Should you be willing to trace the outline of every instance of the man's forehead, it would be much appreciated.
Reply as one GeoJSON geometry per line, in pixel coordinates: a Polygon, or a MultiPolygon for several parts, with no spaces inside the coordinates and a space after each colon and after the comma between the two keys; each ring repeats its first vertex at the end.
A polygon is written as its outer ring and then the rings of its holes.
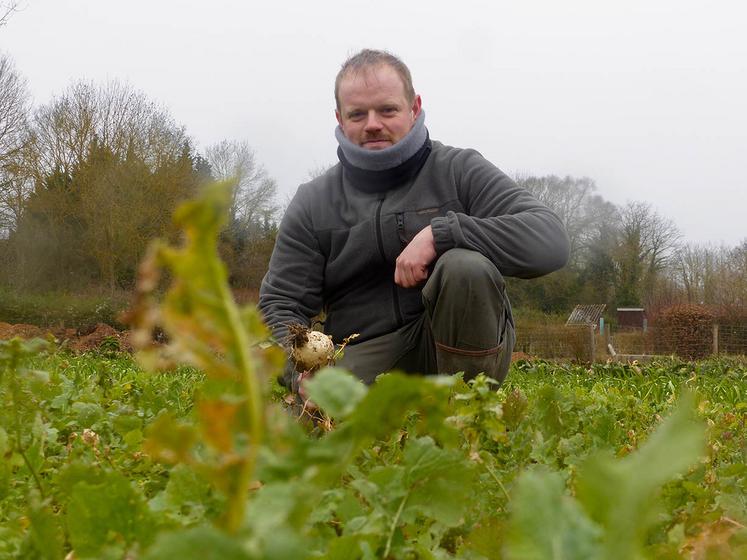
{"type": "Polygon", "coordinates": [[[351,93],[358,89],[364,88],[373,90],[376,89],[393,89],[400,90],[396,93],[404,93],[405,86],[403,80],[394,68],[387,64],[382,63],[375,65],[369,65],[359,68],[354,68],[347,71],[343,76],[340,82],[340,92],[351,93]]]}

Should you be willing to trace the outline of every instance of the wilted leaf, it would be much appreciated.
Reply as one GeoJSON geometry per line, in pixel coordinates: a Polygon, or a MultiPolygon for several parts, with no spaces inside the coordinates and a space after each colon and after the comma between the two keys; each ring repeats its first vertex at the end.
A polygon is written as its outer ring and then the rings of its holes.
{"type": "Polygon", "coordinates": [[[523,418],[528,407],[528,400],[521,390],[517,388],[508,394],[502,408],[503,414],[502,418],[506,425],[510,429],[515,429],[523,418]]]}
{"type": "Polygon", "coordinates": [[[233,437],[236,432],[236,416],[239,409],[239,404],[235,402],[231,402],[221,399],[201,399],[198,404],[202,433],[206,441],[219,451],[227,454],[233,448],[233,437]]]}

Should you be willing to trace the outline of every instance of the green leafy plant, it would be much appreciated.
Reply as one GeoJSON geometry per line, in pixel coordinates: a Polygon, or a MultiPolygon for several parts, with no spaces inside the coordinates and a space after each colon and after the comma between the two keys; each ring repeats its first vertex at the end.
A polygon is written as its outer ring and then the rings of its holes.
{"type": "Polygon", "coordinates": [[[176,218],[186,236],[177,248],[161,242],[153,246],[140,272],[139,299],[133,311],[141,361],[148,369],[171,368],[159,375],[147,373],[113,347],[85,356],[41,352],[44,343],[13,341],[0,344],[0,558],[152,559],[175,558],[297,559],[532,558],[741,558],[747,551],[747,456],[747,366],[736,359],[693,363],[668,360],[646,364],[597,364],[587,367],[534,361],[517,363],[501,388],[482,375],[467,383],[456,377],[424,378],[389,372],[368,388],[342,369],[324,368],[305,383],[308,396],[321,407],[328,422],[323,431],[301,422],[283,404],[282,390],[272,383],[286,356],[269,343],[256,309],[238,307],[232,300],[215,246],[228,195],[226,185],[214,185],[200,198],[181,207],[176,218]],[[687,390],[696,393],[697,401],[675,405],[687,390]],[[167,344],[151,340],[164,331],[167,344]]]}

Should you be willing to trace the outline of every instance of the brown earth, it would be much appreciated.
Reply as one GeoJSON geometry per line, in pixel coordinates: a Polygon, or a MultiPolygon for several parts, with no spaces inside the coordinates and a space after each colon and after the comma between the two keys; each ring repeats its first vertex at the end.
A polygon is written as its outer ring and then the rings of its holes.
{"type": "Polygon", "coordinates": [[[42,328],[27,324],[11,324],[0,322],[0,340],[6,340],[16,337],[24,339],[52,337],[64,346],[80,353],[98,349],[107,339],[114,339],[118,341],[120,349],[129,351],[133,348],[129,342],[129,331],[118,331],[109,325],[101,323],[82,329],[60,328],[42,328]]]}
{"type": "Polygon", "coordinates": [[[512,360],[511,358],[512,363],[521,360],[530,361],[534,358],[532,356],[527,354],[523,352],[515,352],[513,353],[512,354],[512,360]]]}
{"type": "MultiPolygon", "coordinates": [[[[24,339],[37,338],[45,338],[50,335],[56,339],[63,345],[79,353],[98,349],[105,340],[114,338],[118,341],[120,350],[132,351],[132,346],[129,341],[130,331],[118,331],[109,325],[101,323],[81,329],[61,328],[44,329],[33,325],[25,324],[9,324],[0,321],[0,340],[5,340],[17,337],[24,339]]],[[[523,360],[532,360],[532,356],[521,352],[513,352],[512,357],[512,362],[523,360]]]]}

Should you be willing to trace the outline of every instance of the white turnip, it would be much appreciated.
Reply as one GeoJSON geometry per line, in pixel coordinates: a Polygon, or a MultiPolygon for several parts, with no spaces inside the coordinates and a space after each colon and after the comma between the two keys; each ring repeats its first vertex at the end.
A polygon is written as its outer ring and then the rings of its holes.
{"type": "Polygon", "coordinates": [[[332,364],[335,353],[335,347],[330,337],[321,332],[310,330],[301,325],[290,325],[288,338],[290,343],[291,353],[291,358],[298,372],[312,372],[322,367],[332,364]]]}

